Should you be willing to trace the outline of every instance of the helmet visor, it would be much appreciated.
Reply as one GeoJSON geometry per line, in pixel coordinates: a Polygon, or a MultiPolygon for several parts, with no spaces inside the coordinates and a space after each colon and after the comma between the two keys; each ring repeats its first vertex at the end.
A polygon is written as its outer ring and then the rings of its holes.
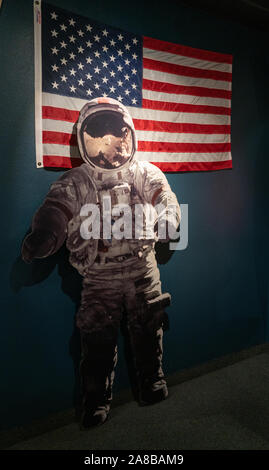
{"type": "Polygon", "coordinates": [[[111,111],[103,111],[88,117],[85,121],[81,131],[84,148],[88,158],[94,166],[104,169],[116,169],[122,166],[132,157],[133,151],[133,139],[131,129],[127,126],[122,117],[119,113],[111,111]]]}

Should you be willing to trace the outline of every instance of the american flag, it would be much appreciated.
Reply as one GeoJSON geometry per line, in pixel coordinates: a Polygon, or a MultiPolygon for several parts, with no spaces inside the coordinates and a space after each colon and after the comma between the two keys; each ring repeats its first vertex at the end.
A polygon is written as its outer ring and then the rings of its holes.
{"type": "Polygon", "coordinates": [[[137,159],[150,161],[164,171],[198,171],[231,168],[231,105],[232,55],[192,48],[126,32],[55,7],[44,2],[34,2],[35,38],[35,94],[37,167],[71,168],[82,164],[77,145],[76,124],[80,110],[87,101],[100,96],[111,97],[123,103],[128,109],[133,119],[138,139],[137,159]]]}

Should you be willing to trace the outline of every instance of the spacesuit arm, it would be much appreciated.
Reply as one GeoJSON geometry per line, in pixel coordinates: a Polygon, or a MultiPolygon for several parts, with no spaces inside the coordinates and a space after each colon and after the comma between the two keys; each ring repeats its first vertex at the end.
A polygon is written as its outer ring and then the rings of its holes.
{"type": "Polygon", "coordinates": [[[67,233],[67,226],[69,221],[77,210],[78,200],[75,186],[72,178],[67,172],[51,185],[50,189],[43,203],[36,212],[32,220],[32,231],[24,240],[22,248],[22,256],[25,262],[30,262],[35,258],[43,258],[55,253],[61,247],[65,240],[67,233]]]}
{"type": "Polygon", "coordinates": [[[169,240],[177,230],[179,226],[181,218],[181,214],[180,207],[175,194],[171,189],[166,177],[162,171],[157,167],[147,162],[143,162],[142,167],[143,176],[142,179],[142,191],[144,200],[153,206],[157,212],[157,216],[154,228],[159,236],[159,240],[165,242],[169,240]],[[167,235],[164,237],[160,237],[160,233],[167,235]]]}

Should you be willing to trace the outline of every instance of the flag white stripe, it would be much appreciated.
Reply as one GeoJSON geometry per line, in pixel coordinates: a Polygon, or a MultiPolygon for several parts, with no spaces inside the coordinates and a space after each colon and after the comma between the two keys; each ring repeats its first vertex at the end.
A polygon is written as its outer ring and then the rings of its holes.
{"type": "MultiPolygon", "coordinates": [[[[62,96],[55,95],[52,93],[43,93],[43,106],[52,106],[58,108],[63,108],[68,109],[71,111],[80,111],[84,104],[88,103],[88,100],[83,100],[79,98],[73,98],[62,96]]],[[[170,102],[169,99],[165,100],[163,96],[167,95],[167,97],[172,96],[167,93],[164,94],[156,92],[151,92],[147,90],[143,90],[143,97],[159,101],[170,102]]],[[[204,100],[205,105],[207,99],[213,107],[213,101],[217,101],[214,106],[219,106],[221,101],[223,104],[220,106],[224,106],[231,100],[225,100],[214,98],[209,99],[207,98],[199,98],[199,105],[202,105],[203,103],[200,99],[204,100]]],[[[170,101],[172,102],[180,102],[176,100],[177,96],[184,99],[181,102],[191,104],[195,104],[190,100],[194,97],[186,95],[172,95],[176,99],[170,101]]],[[[178,118],[178,114],[167,110],[167,118],[161,119],[169,122],[175,122],[175,114],[178,118]],[[171,114],[171,120],[168,118],[171,114]]],[[[136,106],[129,106],[128,108],[130,112],[135,109],[143,111],[155,111],[139,108],[134,107],[136,106]]],[[[193,122],[191,121],[182,121],[178,119],[179,122],[193,122]]],[[[193,115],[195,113],[188,113],[193,115]]],[[[162,111],[163,113],[166,111],[162,111]]]]}
{"type": "Polygon", "coordinates": [[[185,66],[192,67],[214,71],[219,71],[232,73],[232,64],[225,63],[221,63],[210,61],[193,58],[171,53],[169,52],[153,50],[154,49],[143,48],[143,57],[154,60],[163,62],[185,66]]]}
{"type": "Polygon", "coordinates": [[[230,116],[225,115],[221,115],[197,113],[192,113],[165,111],[138,108],[134,107],[127,107],[133,119],[150,120],[159,121],[187,123],[200,124],[223,125],[230,125],[230,116]]]}
{"type": "Polygon", "coordinates": [[[80,155],[78,147],[71,147],[67,145],[53,144],[43,144],[43,151],[44,155],[52,155],[59,156],[76,158],[80,157],[80,155]]]}
{"type": "MultiPolygon", "coordinates": [[[[207,162],[205,161],[211,162],[218,161],[231,160],[231,152],[205,153],[191,153],[185,152],[181,153],[151,152],[136,151],[136,158],[139,160],[144,160],[154,162],[207,162]]],[[[44,155],[56,156],[70,158],[80,158],[79,152],[77,148],[73,147],[72,150],[72,155],[70,155],[70,147],[68,146],[53,144],[43,144],[44,155]]]]}
{"type": "Polygon", "coordinates": [[[137,134],[138,141],[157,142],[182,143],[230,143],[230,134],[203,134],[181,133],[177,133],[145,131],[136,131],[136,136],[137,134]]]}
{"type": "Polygon", "coordinates": [[[220,161],[231,160],[231,152],[208,153],[204,153],[200,154],[196,153],[176,153],[154,152],[141,152],[137,151],[136,154],[136,158],[143,161],[144,160],[152,162],[209,162],[220,161]]]}
{"type": "Polygon", "coordinates": [[[168,102],[183,103],[195,105],[206,105],[226,107],[229,108],[231,105],[231,101],[230,99],[203,97],[188,95],[180,94],[176,94],[146,90],[144,88],[142,93],[144,99],[151,99],[149,100],[168,102]]]}
{"type": "Polygon", "coordinates": [[[80,111],[83,106],[87,103],[89,102],[90,98],[87,100],[76,98],[65,96],[63,96],[51,93],[42,93],[42,102],[43,106],[51,106],[56,107],[63,108],[74,111],[80,111]]]}
{"type": "Polygon", "coordinates": [[[231,82],[225,81],[217,80],[202,78],[196,78],[187,76],[183,76],[179,75],[156,71],[154,70],[148,69],[144,67],[143,70],[143,78],[151,80],[160,82],[173,84],[187,86],[194,86],[215,89],[227,90],[231,90],[231,82]]]}
{"type": "Polygon", "coordinates": [[[46,131],[62,132],[70,134],[76,134],[76,126],[74,123],[65,121],[47,119],[43,119],[43,130],[46,131]]]}

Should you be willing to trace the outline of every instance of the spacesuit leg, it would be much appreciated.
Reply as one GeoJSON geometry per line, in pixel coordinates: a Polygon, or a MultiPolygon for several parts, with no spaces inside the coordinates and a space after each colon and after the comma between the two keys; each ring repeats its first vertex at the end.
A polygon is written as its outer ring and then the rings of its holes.
{"type": "Polygon", "coordinates": [[[80,329],[81,333],[81,356],[80,371],[83,399],[82,426],[87,427],[98,424],[102,424],[107,418],[109,412],[112,399],[112,389],[114,377],[114,371],[117,361],[117,340],[121,316],[120,300],[116,297],[120,295],[115,292],[115,297],[110,290],[111,297],[108,297],[103,284],[103,289],[95,285],[84,280],[80,309],[77,314],[77,325],[80,329]]]}
{"type": "Polygon", "coordinates": [[[166,383],[162,367],[163,349],[163,330],[168,328],[168,317],[163,309],[170,304],[170,294],[162,294],[160,275],[153,249],[146,256],[146,257],[135,263],[129,273],[129,280],[126,286],[124,297],[124,302],[126,314],[126,323],[136,376],[137,382],[138,399],[141,404],[151,404],[166,398],[168,394],[166,383]]]}

